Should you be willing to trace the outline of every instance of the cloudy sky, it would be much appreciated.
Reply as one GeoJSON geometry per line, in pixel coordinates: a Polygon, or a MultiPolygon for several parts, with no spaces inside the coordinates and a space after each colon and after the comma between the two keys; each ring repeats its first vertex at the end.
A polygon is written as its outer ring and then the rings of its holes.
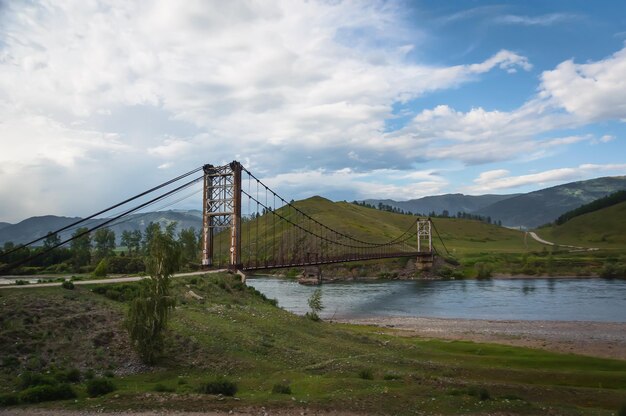
{"type": "MultiPolygon", "coordinates": [[[[626,3],[621,0],[526,2],[486,1],[194,1],[0,0],[0,221],[15,222],[35,214],[85,215],[205,163],[220,164],[237,159],[288,199],[298,199],[318,194],[333,199],[389,198],[404,199],[453,192],[470,194],[522,192],[581,179],[626,173],[626,3]]],[[[178,208],[199,208],[197,196],[183,201],[178,208]]]]}

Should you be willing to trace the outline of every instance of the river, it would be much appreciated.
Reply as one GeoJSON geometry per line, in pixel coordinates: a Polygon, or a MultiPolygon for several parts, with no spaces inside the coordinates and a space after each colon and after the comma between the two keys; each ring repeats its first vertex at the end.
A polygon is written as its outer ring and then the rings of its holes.
{"type": "MultiPolygon", "coordinates": [[[[626,280],[621,279],[609,280],[594,278],[543,278],[517,279],[410,281],[366,281],[330,283],[321,285],[324,309],[321,315],[325,318],[362,318],[386,316],[396,316],[512,320],[597,321],[604,322],[626,322],[626,280]]],[[[271,298],[277,299],[280,307],[298,314],[304,314],[308,311],[307,300],[316,287],[304,286],[293,281],[268,277],[249,278],[247,283],[271,298]]]]}

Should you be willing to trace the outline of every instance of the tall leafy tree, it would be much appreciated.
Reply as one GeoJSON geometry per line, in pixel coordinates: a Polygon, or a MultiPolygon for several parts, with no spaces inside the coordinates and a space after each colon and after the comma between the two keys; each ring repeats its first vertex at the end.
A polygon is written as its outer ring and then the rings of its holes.
{"type": "Polygon", "coordinates": [[[199,261],[198,260],[199,250],[198,240],[199,241],[195,228],[191,227],[186,229],[182,229],[179,234],[179,238],[178,239],[181,247],[182,255],[182,263],[185,264],[199,261]]]}
{"type": "Polygon", "coordinates": [[[179,243],[175,240],[173,228],[168,226],[165,231],[161,231],[160,227],[155,229],[151,236],[147,250],[146,267],[151,279],[143,280],[140,295],[131,302],[126,321],[126,325],[133,345],[144,362],[150,364],[154,363],[163,350],[163,332],[166,328],[170,310],[174,307],[175,302],[173,296],[170,295],[170,277],[180,267],[181,251],[179,243]]]}
{"type": "Polygon", "coordinates": [[[159,223],[150,222],[144,231],[143,248],[144,253],[147,254],[150,245],[153,238],[156,233],[161,231],[159,223]]]}
{"type": "Polygon", "coordinates": [[[132,249],[131,245],[132,243],[132,232],[128,230],[124,230],[122,233],[120,242],[122,246],[127,248],[127,251],[130,256],[132,249]]]}
{"type": "Polygon", "coordinates": [[[141,248],[142,236],[142,234],[140,230],[135,230],[131,232],[130,247],[135,254],[138,254],[141,248]]]}
{"type": "Polygon", "coordinates": [[[75,268],[78,268],[89,264],[91,260],[91,249],[92,245],[91,238],[90,234],[88,233],[79,237],[78,236],[88,231],[88,229],[84,227],[80,227],[71,236],[75,238],[71,242],[70,249],[72,256],[72,262],[75,268]]]}
{"type": "Polygon", "coordinates": [[[115,244],[115,234],[112,230],[105,228],[99,228],[95,233],[93,238],[95,245],[95,256],[97,261],[98,261],[104,258],[112,256],[114,254],[115,244]]]}

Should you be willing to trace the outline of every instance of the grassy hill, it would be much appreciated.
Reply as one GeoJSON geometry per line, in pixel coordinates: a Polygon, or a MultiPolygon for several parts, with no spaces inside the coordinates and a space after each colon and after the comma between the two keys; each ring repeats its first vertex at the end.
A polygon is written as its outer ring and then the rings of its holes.
{"type": "Polygon", "coordinates": [[[571,219],[561,225],[557,225],[541,228],[537,230],[537,234],[546,240],[554,242],[558,244],[564,244],[588,247],[611,248],[626,249],[626,201],[589,213],[578,216],[571,219]]]}
{"type": "Polygon", "coordinates": [[[537,227],[553,221],[562,214],[566,212],[617,191],[626,189],[626,176],[617,176],[615,177],[607,177],[569,183],[532,192],[504,200],[473,212],[483,216],[489,216],[495,220],[501,220],[506,226],[516,226],[537,227]]]}
{"type": "Polygon", "coordinates": [[[47,408],[99,411],[166,409],[182,411],[249,409],[273,410],[283,408],[314,413],[318,410],[347,410],[372,414],[460,414],[547,414],[572,415],[592,414],[608,415],[621,405],[626,384],[626,362],[545,352],[531,349],[456,341],[439,341],[400,335],[392,329],[362,327],[315,322],[279,309],[257,292],[227,274],[174,279],[173,292],[177,302],[166,337],[166,352],[155,368],[142,365],[130,347],[127,333],[122,328],[127,301],[118,301],[132,294],[134,284],[100,286],[99,295],[86,286],[68,290],[58,287],[21,290],[0,289],[3,313],[0,317],[0,350],[3,356],[0,371],[0,401],[12,394],[27,399],[25,382],[56,383],[55,379],[67,380],[70,368],[78,370],[79,376],[69,380],[76,398],[46,404],[47,408]],[[235,398],[197,393],[202,384],[222,376],[239,387],[235,398]],[[97,398],[87,398],[86,385],[93,374],[97,377],[105,376],[117,387],[116,391],[97,398]],[[26,372],[44,374],[43,378],[25,377],[26,372]],[[188,296],[190,290],[203,299],[188,296]]]}

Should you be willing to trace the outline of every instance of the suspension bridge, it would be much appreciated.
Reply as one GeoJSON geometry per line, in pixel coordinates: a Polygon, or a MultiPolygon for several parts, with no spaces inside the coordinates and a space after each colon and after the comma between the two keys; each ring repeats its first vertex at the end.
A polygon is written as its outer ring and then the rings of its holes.
{"type": "MultiPolygon", "coordinates": [[[[430,218],[417,217],[404,231],[383,241],[380,237],[357,238],[341,227],[326,225],[299,207],[293,201],[289,202],[271,189],[239,162],[235,161],[222,166],[204,165],[52,232],[56,234],[82,226],[111,211],[122,210],[93,225],[48,248],[48,252],[94,230],[123,222],[130,215],[176,195],[196,184],[202,183],[202,210],[203,224],[201,232],[202,247],[201,262],[203,269],[226,268],[231,270],[252,271],[283,268],[316,266],[357,261],[391,258],[415,258],[418,269],[426,269],[431,267],[436,250],[433,245],[433,233],[436,229],[430,218]],[[150,198],[130,208],[122,207],[143,199],[150,198]]],[[[43,240],[45,235],[3,253],[7,254],[43,240]]],[[[8,264],[0,272],[5,273],[21,264],[8,264]]],[[[45,249],[35,255],[45,254],[45,249]]]]}

